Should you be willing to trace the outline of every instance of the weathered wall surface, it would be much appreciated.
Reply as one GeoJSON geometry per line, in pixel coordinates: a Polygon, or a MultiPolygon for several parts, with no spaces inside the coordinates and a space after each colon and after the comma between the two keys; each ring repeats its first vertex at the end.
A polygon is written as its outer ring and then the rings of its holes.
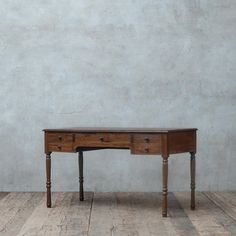
{"type": "MultiPolygon", "coordinates": [[[[236,190],[236,124],[236,0],[230,0],[123,0],[119,1],[101,0],[54,0],[50,1],[40,0],[12,0],[0,2],[0,163],[0,191],[41,191],[45,189],[45,180],[43,142],[42,128],[78,126],[155,127],[198,127],[197,184],[198,190],[236,190]]],[[[85,190],[108,191],[161,191],[161,158],[153,156],[131,156],[129,151],[105,150],[85,153],[85,190]]],[[[54,154],[52,158],[53,176],[53,191],[78,190],[77,155],[61,154],[54,154]]],[[[170,157],[170,167],[169,190],[189,190],[189,156],[185,154],[170,157]]]]}

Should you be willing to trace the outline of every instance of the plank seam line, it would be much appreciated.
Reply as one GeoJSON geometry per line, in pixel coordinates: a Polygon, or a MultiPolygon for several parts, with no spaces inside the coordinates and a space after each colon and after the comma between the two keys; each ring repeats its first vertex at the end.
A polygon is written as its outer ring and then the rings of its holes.
{"type": "MultiPolygon", "coordinates": [[[[172,196],[176,202],[180,209],[181,210],[183,211],[187,220],[189,220],[192,226],[192,229],[193,231],[191,235],[193,235],[193,233],[195,233],[194,235],[200,236],[200,233],[199,233],[197,228],[193,223],[192,219],[190,218],[188,213],[185,207],[184,207],[176,196],[174,192],[170,192],[168,193],[173,195],[172,196]]],[[[174,217],[175,215],[170,211],[172,211],[171,208],[168,208],[168,212],[171,212],[169,213],[170,219],[170,220],[172,223],[174,227],[178,232],[179,230],[177,225],[176,227],[174,221],[174,217]]]]}
{"type": "Polygon", "coordinates": [[[229,217],[235,222],[236,222],[234,218],[227,213],[224,208],[220,206],[217,202],[212,199],[206,194],[203,192],[202,192],[210,201],[218,207],[229,217]]]}
{"type": "Polygon", "coordinates": [[[92,198],[90,208],[89,219],[88,223],[87,236],[89,236],[90,225],[92,212],[93,203],[94,197],[94,193],[93,191],[92,198]]]}

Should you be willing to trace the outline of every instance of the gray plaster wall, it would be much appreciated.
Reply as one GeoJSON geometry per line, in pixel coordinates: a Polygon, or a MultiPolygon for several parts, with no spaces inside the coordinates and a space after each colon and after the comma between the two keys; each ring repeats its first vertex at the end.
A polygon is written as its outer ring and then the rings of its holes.
{"type": "MultiPolygon", "coordinates": [[[[149,127],[198,127],[197,190],[236,190],[236,52],[236,0],[121,0],[117,1],[105,0],[1,0],[0,5],[0,167],[0,191],[41,191],[45,189],[45,163],[42,128],[49,128],[82,126],[149,127]]],[[[161,158],[157,156],[136,156],[125,150],[105,150],[85,153],[85,190],[108,191],[161,191],[161,158]]],[[[52,154],[53,191],[78,191],[77,154],[52,154]]],[[[169,191],[189,190],[189,154],[180,154],[169,158],[169,191]]]]}

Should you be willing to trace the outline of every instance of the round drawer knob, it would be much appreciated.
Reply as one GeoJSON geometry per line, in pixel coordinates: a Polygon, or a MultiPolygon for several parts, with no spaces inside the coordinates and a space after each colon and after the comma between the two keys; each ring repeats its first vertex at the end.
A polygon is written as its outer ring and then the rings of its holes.
{"type": "Polygon", "coordinates": [[[100,141],[103,142],[104,140],[104,138],[102,137],[100,137],[100,141]]]}
{"type": "Polygon", "coordinates": [[[149,143],[148,142],[150,141],[148,137],[146,137],[144,138],[145,142],[149,143]]]}
{"type": "Polygon", "coordinates": [[[146,154],[147,153],[149,152],[149,148],[145,148],[144,150],[146,154]]]}
{"type": "Polygon", "coordinates": [[[61,141],[62,140],[62,136],[60,136],[57,138],[61,141]]]}
{"type": "Polygon", "coordinates": [[[57,149],[60,150],[61,150],[62,146],[61,145],[57,145],[57,149]]]}

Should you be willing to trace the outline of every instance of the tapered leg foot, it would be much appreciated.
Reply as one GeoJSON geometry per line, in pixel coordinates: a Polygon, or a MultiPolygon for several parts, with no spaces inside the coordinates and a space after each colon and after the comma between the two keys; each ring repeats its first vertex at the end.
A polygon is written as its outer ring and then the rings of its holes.
{"type": "Polygon", "coordinates": [[[79,159],[78,157],[79,161],[78,159],[79,165],[79,177],[80,193],[80,201],[84,201],[84,196],[83,181],[84,183],[83,176],[83,152],[81,151],[79,151],[79,159]]]}
{"type": "Polygon", "coordinates": [[[190,186],[191,190],[191,210],[195,210],[195,182],[196,166],[195,153],[191,152],[190,155],[191,153],[190,159],[191,157],[190,164],[190,168],[191,182],[190,186]]]}
{"type": "Polygon", "coordinates": [[[51,208],[51,153],[47,153],[46,156],[46,177],[47,181],[46,181],[47,197],[47,207],[50,208],[51,208]]]}
{"type": "Polygon", "coordinates": [[[163,180],[162,199],[162,215],[163,217],[167,217],[167,203],[168,187],[168,156],[166,157],[163,156],[163,163],[162,168],[163,180]]]}

